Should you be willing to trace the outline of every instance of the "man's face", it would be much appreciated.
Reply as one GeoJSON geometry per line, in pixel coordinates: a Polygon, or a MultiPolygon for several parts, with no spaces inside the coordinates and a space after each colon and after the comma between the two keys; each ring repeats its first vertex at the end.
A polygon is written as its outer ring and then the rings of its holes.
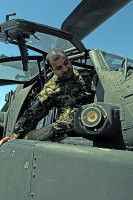
{"type": "Polygon", "coordinates": [[[50,62],[52,69],[55,75],[60,78],[64,79],[71,78],[73,74],[73,68],[71,63],[69,59],[61,52],[59,54],[58,52],[59,58],[56,60],[51,59],[50,62]]]}

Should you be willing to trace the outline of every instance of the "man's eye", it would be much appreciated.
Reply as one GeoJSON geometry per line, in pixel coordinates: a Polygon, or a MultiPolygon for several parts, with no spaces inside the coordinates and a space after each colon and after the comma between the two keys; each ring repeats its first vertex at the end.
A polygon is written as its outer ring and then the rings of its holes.
{"type": "Polygon", "coordinates": [[[64,63],[64,65],[68,65],[68,61],[67,59],[64,63]]]}
{"type": "Polygon", "coordinates": [[[61,68],[61,66],[56,67],[56,70],[60,70],[61,68]]]}

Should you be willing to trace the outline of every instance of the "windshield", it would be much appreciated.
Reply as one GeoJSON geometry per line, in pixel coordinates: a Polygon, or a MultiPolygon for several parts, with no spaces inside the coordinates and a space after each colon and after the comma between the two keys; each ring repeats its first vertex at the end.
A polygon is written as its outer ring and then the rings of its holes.
{"type": "Polygon", "coordinates": [[[20,56],[20,51],[17,45],[12,44],[8,43],[2,43],[1,41],[0,46],[0,58],[5,57],[9,57],[13,56],[11,57],[16,56],[20,56]]]}
{"type": "Polygon", "coordinates": [[[55,48],[57,49],[59,48],[63,50],[64,51],[69,49],[73,49],[75,48],[74,45],[67,40],[54,36],[47,34],[39,32],[36,32],[35,35],[30,35],[30,38],[25,40],[27,41],[27,45],[34,47],[46,52],[50,51],[50,50],[55,48]]]}
{"type": "MultiPolygon", "coordinates": [[[[111,53],[102,52],[106,62],[107,62],[108,66],[111,71],[114,70],[115,70],[115,71],[120,69],[121,68],[122,68],[125,61],[125,57],[120,56],[111,54],[111,53]]],[[[129,66],[133,67],[133,59],[127,59],[127,66],[129,66]]]]}
{"type": "MultiPolygon", "coordinates": [[[[38,76],[38,64],[36,60],[29,60],[28,66],[28,71],[23,71],[23,66],[21,61],[12,61],[8,62],[0,63],[0,79],[9,80],[23,81],[22,82],[28,81],[35,77],[37,74],[38,76]]],[[[41,62],[41,70],[43,70],[43,66],[41,62]]]]}

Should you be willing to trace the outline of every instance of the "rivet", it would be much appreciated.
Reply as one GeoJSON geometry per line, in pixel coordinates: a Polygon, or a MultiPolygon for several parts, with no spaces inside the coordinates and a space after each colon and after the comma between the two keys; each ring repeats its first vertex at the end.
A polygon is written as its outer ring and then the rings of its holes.
{"type": "Polygon", "coordinates": [[[37,159],[36,155],[34,158],[35,162],[37,159]]]}
{"type": "Polygon", "coordinates": [[[34,193],[29,194],[31,195],[32,198],[34,195],[34,193]]]}
{"type": "Polygon", "coordinates": [[[36,165],[34,165],[33,168],[36,169],[36,165]]]}

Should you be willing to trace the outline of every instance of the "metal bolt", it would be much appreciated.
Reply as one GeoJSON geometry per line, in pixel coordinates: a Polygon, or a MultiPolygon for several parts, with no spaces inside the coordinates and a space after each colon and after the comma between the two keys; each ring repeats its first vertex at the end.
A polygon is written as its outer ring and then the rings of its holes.
{"type": "Polygon", "coordinates": [[[15,151],[13,149],[12,153],[12,157],[14,157],[15,151]]]}
{"type": "Polygon", "coordinates": [[[34,158],[35,162],[37,159],[36,155],[34,158]]]}
{"type": "Polygon", "coordinates": [[[34,194],[35,193],[32,193],[30,194],[33,199],[34,194]]]}

